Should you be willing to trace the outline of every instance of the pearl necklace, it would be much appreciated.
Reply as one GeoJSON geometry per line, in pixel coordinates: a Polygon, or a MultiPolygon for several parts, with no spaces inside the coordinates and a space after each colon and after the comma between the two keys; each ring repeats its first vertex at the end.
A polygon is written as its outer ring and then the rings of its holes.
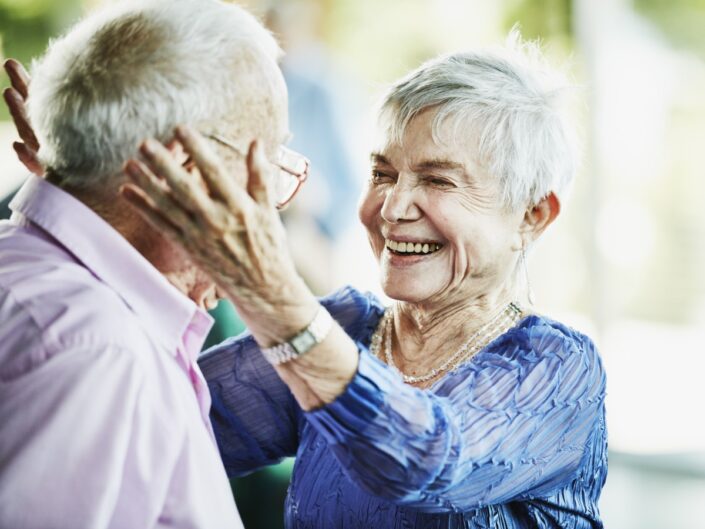
{"type": "Polygon", "coordinates": [[[497,337],[503,334],[516,325],[524,312],[517,302],[512,302],[470,337],[458,350],[439,366],[425,374],[416,376],[403,373],[396,365],[392,356],[392,310],[386,309],[372,337],[370,350],[373,355],[382,358],[380,347],[384,338],[384,359],[388,365],[400,373],[406,383],[418,383],[428,381],[447,371],[453,371],[463,362],[467,361],[497,337]]]}

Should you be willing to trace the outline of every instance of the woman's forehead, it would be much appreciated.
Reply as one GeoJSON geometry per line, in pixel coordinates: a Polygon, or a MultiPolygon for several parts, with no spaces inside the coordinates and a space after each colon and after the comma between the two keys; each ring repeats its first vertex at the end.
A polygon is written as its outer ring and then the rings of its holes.
{"type": "Polygon", "coordinates": [[[420,115],[409,122],[400,138],[388,131],[379,138],[378,144],[372,153],[372,160],[380,162],[385,161],[390,164],[403,163],[418,165],[433,165],[438,168],[455,169],[462,165],[475,165],[478,161],[478,145],[477,136],[465,127],[458,127],[449,120],[444,120],[436,126],[432,116],[420,115]]]}

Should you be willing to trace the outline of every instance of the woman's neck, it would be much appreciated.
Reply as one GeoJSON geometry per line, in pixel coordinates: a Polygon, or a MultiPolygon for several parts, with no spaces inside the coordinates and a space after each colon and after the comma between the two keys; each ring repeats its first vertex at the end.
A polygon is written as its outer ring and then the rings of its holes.
{"type": "Polygon", "coordinates": [[[393,355],[398,367],[407,374],[421,373],[439,365],[443,360],[452,355],[478,331],[504,311],[510,302],[515,301],[516,291],[514,281],[504,286],[488,292],[443,303],[420,303],[398,302],[393,307],[393,355]]]}

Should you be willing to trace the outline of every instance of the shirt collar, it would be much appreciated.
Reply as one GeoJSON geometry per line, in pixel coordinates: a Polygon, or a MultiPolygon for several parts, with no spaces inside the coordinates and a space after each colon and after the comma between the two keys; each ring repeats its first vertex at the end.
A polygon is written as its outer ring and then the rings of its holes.
{"type": "Polygon", "coordinates": [[[98,278],[118,294],[134,313],[145,321],[147,330],[174,353],[184,345],[189,349],[200,349],[213,322],[212,318],[176,288],[120,234],[102,218],[82,202],[59,188],[32,174],[11,202],[10,208],[48,233],[98,278]],[[197,329],[195,338],[191,336],[189,345],[182,343],[188,329],[197,329]]]}

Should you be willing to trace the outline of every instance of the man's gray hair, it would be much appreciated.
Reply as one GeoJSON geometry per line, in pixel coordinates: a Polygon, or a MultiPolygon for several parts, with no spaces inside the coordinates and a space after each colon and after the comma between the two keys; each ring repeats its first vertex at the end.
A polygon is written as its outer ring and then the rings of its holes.
{"type": "Polygon", "coordinates": [[[237,103],[239,97],[248,98],[252,94],[244,94],[236,76],[257,67],[261,60],[277,61],[282,52],[272,35],[250,14],[241,8],[214,0],[144,0],[112,6],[90,15],[64,36],[51,44],[46,54],[33,65],[33,77],[28,105],[30,118],[40,142],[40,158],[48,169],[60,176],[62,184],[82,188],[111,187],[123,180],[121,173],[122,164],[136,153],[139,143],[146,138],[155,137],[163,141],[170,138],[177,123],[200,124],[224,119],[237,103]]]}
{"type": "Polygon", "coordinates": [[[536,204],[550,192],[560,193],[571,183],[576,169],[577,156],[574,132],[565,116],[565,95],[572,91],[564,77],[547,67],[535,43],[521,43],[517,32],[513,30],[505,48],[453,54],[431,60],[397,82],[382,100],[381,117],[394,141],[400,141],[409,122],[425,109],[437,108],[432,127],[433,139],[438,142],[450,132],[454,141],[473,132],[478,137],[481,162],[491,174],[500,178],[503,204],[512,211],[536,204]]]}

